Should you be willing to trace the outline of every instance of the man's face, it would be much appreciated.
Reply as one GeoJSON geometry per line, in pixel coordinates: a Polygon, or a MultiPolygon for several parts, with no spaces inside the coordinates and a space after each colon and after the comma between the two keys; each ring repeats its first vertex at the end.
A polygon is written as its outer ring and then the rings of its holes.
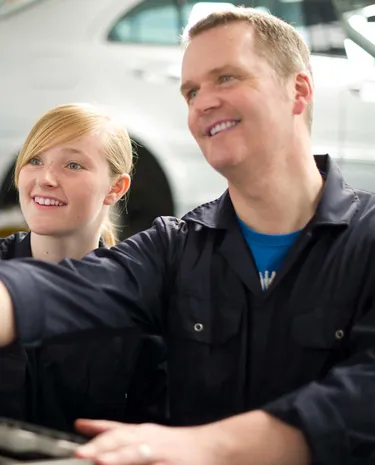
{"type": "Polygon", "coordinates": [[[188,104],[188,123],[190,131],[198,143],[205,157],[212,167],[227,177],[236,169],[246,166],[260,173],[262,165],[272,163],[272,154],[282,149],[285,139],[293,126],[294,102],[294,78],[288,83],[277,77],[274,70],[263,57],[255,52],[256,45],[251,27],[242,21],[224,26],[220,26],[204,32],[192,39],[185,52],[182,68],[182,93],[188,104]]]}

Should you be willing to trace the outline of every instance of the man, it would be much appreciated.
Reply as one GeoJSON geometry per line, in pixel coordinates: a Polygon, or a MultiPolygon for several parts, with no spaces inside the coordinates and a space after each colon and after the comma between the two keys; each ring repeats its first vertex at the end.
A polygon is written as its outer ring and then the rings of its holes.
{"type": "Polygon", "coordinates": [[[80,432],[100,435],[76,453],[102,464],[235,465],[281,465],[374,463],[375,451],[374,266],[375,199],[371,194],[355,191],[345,184],[337,167],[328,156],[312,157],[310,143],[313,89],[308,50],[293,28],[272,16],[249,9],[237,9],[211,15],[191,28],[182,66],[182,93],[188,104],[190,128],[209,164],[227,178],[229,189],[220,199],[197,208],[182,219],[158,218],[151,229],[137,235],[109,251],[99,250],[83,261],[66,261],[59,265],[17,262],[2,265],[0,344],[10,343],[17,335],[25,345],[79,331],[92,331],[103,326],[110,330],[140,327],[146,332],[161,332],[168,343],[171,421],[182,428],[168,428],[155,425],[134,426],[83,420],[77,423],[80,432]]]}

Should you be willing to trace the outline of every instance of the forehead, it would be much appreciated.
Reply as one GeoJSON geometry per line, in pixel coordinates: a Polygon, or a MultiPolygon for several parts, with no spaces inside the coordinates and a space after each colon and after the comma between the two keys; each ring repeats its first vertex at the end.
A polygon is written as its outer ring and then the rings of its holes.
{"type": "Polygon", "coordinates": [[[253,48],[254,41],[253,32],[249,25],[241,21],[242,22],[230,23],[227,25],[221,25],[201,33],[192,39],[185,51],[182,64],[182,81],[191,80],[209,73],[213,69],[223,68],[227,66],[245,67],[251,63],[253,65],[257,58],[253,48]]]}
{"type": "Polygon", "coordinates": [[[51,152],[60,153],[58,154],[75,155],[83,154],[85,155],[90,154],[90,155],[102,152],[103,145],[101,139],[98,135],[94,134],[86,134],[79,137],[57,145],[46,151],[46,153],[51,152]]]}

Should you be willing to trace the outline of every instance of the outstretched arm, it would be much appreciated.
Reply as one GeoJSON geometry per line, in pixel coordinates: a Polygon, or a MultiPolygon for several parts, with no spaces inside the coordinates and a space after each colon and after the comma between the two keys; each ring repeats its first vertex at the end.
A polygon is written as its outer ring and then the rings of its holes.
{"type": "Polygon", "coordinates": [[[175,261],[177,250],[184,241],[186,224],[171,218],[158,218],[150,229],[134,236],[111,249],[98,249],[81,260],[65,260],[58,265],[31,259],[5,261],[0,263],[0,280],[3,284],[0,288],[0,345],[8,344],[17,338],[25,345],[37,345],[46,340],[84,331],[119,331],[138,329],[155,333],[160,332],[168,297],[167,288],[175,261]]]}

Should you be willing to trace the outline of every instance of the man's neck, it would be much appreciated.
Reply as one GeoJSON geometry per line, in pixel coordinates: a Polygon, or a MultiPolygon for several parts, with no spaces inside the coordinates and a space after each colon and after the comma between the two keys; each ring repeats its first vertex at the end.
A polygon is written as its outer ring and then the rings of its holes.
{"type": "Polygon", "coordinates": [[[39,259],[45,261],[53,262],[57,263],[66,258],[80,259],[90,252],[98,247],[100,236],[99,232],[94,235],[90,234],[90,237],[72,235],[63,237],[40,235],[31,232],[31,249],[33,258],[39,259]]]}
{"type": "Polygon", "coordinates": [[[236,213],[243,222],[255,231],[266,234],[288,234],[302,229],[311,219],[314,215],[323,190],[324,181],[315,164],[315,160],[311,156],[305,158],[304,162],[290,166],[274,166],[266,172],[249,182],[229,183],[229,192],[236,213]]]}

